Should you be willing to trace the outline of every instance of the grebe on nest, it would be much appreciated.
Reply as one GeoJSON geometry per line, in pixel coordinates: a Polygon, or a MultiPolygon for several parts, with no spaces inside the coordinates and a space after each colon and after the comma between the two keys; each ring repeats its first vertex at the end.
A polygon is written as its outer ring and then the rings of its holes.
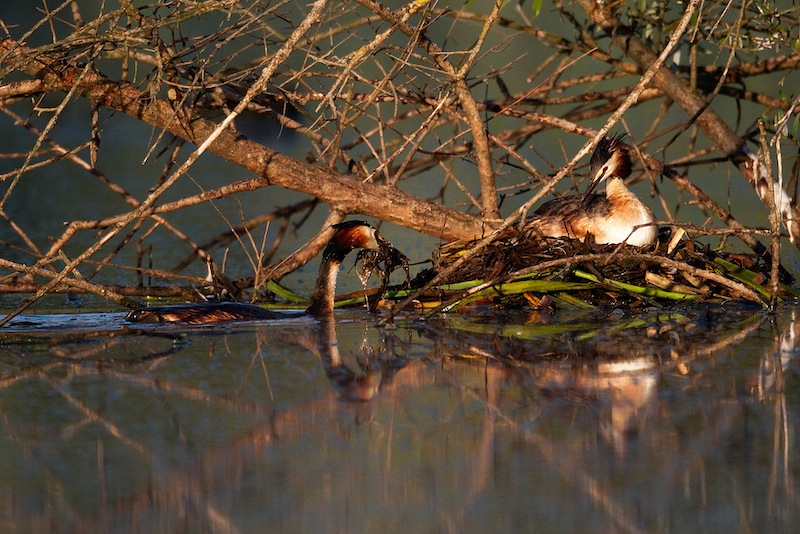
{"type": "Polygon", "coordinates": [[[524,228],[530,233],[548,237],[561,237],[576,238],[583,241],[587,235],[592,235],[596,244],[611,244],[624,243],[637,246],[651,245],[657,238],[658,230],[653,212],[634,194],[625,185],[623,180],[631,174],[632,166],[631,159],[626,146],[621,143],[622,136],[603,138],[598,144],[591,158],[590,167],[591,182],[585,194],[565,196],[551,200],[540,206],[526,222],[524,228]],[[603,180],[607,181],[605,195],[593,192],[603,180]]]}
{"type": "MultiPolygon", "coordinates": [[[[378,253],[378,261],[383,261],[389,270],[406,262],[406,257],[381,236],[377,229],[362,221],[347,221],[333,226],[336,230],[323,252],[321,264],[310,300],[310,305],[304,313],[318,317],[328,317],[333,316],[336,281],[340,266],[346,256],[356,248],[378,253]]],[[[237,321],[278,319],[293,317],[304,314],[300,312],[296,315],[267,310],[257,305],[232,302],[193,303],[145,307],[131,311],[126,317],[127,321],[145,323],[178,323],[195,325],[237,321]]]]}

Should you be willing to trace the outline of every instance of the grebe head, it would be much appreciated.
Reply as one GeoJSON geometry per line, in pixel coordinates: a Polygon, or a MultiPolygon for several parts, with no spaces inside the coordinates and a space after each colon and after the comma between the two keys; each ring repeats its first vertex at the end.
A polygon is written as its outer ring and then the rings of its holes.
{"type": "Polygon", "coordinates": [[[606,136],[597,144],[590,161],[590,171],[591,181],[584,197],[588,198],[603,181],[612,176],[623,179],[629,176],[632,170],[632,164],[627,148],[622,142],[624,134],[610,137],[606,136]]]}
{"type": "Polygon", "coordinates": [[[376,265],[381,262],[385,263],[386,269],[390,271],[396,267],[401,266],[405,267],[408,263],[408,258],[381,235],[379,231],[366,222],[355,220],[332,225],[336,231],[323,252],[323,259],[328,258],[329,260],[340,261],[349,253],[354,250],[359,249],[373,253],[370,265],[376,265]]]}
{"type": "Polygon", "coordinates": [[[345,255],[355,249],[363,249],[375,251],[381,250],[381,247],[387,243],[380,234],[379,231],[364,221],[353,220],[355,221],[346,221],[332,226],[336,231],[326,247],[326,253],[336,251],[345,255]]]}

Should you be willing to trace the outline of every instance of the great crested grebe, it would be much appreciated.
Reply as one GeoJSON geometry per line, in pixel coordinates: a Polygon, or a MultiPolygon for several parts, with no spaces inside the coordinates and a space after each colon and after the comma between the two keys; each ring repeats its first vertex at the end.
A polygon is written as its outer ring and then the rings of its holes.
{"type": "Polygon", "coordinates": [[[561,237],[576,238],[583,241],[587,235],[592,235],[596,244],[611,244],[624,243],[636,246],[651,245],[656,239],[658,232],[655,215],[641,200],[626,187],[623,180],[631,174],[632,164],[628,149],[622,142],[622,136],[606,137],[598,143],[591,158],[590,165],[591,182],[585,194],[565,196],[551,200],[540,206],[526,222],[524,228],[529,232],[548,237],[561,237]],[[599,184],[606,180],[606,195],[594,193],[599,184]]]}
{"type": "MultiPolygon", "coordinates": [[[[348,221],[332,226],[337,229],[323,251],[321,264],[310,300],[310,304],[304,313],[319,317],[327,317],[333,315],[336,281],[340,266],[346,256],[355,249],[361,249],[377,252],[381,260],[393,267],[407,261],[404,255],[381,236],[377,229],[362,221],[348,221]]],[[[254,304],[230,302],[206,302],[144,307],[132,311],[126,316],[127,321],[143,323],[179,323],[193,325],[238,321],[287,318],[303,314],[291,314],[271,311],[254,304]]]]}

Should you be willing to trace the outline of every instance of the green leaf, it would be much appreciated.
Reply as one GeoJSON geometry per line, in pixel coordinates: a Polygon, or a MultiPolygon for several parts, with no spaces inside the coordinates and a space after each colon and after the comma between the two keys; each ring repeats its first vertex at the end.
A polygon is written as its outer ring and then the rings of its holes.
{"type": "Polygon", "coordinates": [[[288,289],[274,281],[270,280],[267,284],[267,289],[276,295],[280,297],[289,302],[296,303],[300,303],[305,301],[306,299],[294,293],[288,289]]]}
{"type": "MultiPolygon", "coordinates": [[[[608,278],[603,280],[603,283],[619,288],[644,297],[659,298],[663,298],[673,300],[694,300],[698,295],[644,287],[617,281],[608,278]]],[[[588,280],[596,282],[601,282],[595,275],[578,270],[574,270],[575,275],[588,280]]]]}

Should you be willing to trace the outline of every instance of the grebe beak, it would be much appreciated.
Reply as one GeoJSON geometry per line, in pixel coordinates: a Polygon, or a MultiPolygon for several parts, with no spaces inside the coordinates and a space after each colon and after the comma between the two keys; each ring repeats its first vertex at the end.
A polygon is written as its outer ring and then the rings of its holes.
{"type": "Polygon", "coordinates": [[[366,227],[371,231],[369,242],[362,244],[357,260],[362,262],[363,269],[366,271],[372,271],[376,270],[380,272],[382,278],[388,279],[388,275],[398,267],[402,267],[408,273],[409,259],[382,236],[378,230],[370,226],[366,227]]]}
{"type": "Polygon", "coordinates": [[[603,181],[616,174],[620,166],[620,159],[622,156],[619,149],[615,149],[605,161],[599,164],[594,161],[591,170],[592,179],[584,195],[584,201],[587,201],[603,181]]]}
{"type": "Polygon", "coordinates": [[[613,157],[598,169],[592,169],[594,172],[590,183],[584,195],[584,201],[587,201],[593,194],[599,185],[610,176],[613,175],[615,167],[612,165],[613,157]]]}
{"type": "Polygon", "coordinates": [[[400,251],[393,246],[389,241],[385,240],[377,230],[375,230],[375,237],[378,244],[378,259],[384,263],[384,270],[390,272],[397,267],[403,267],[407,272],[409,262],[408,258],[400,251]]]}

